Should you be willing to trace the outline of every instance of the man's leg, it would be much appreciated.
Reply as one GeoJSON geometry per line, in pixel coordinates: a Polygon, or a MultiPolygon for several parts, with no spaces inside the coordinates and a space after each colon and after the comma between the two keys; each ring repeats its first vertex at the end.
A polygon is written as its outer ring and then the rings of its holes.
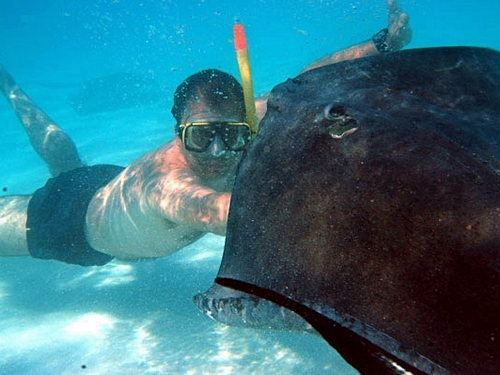
{"type": "Polygon", "coordinates": [[[50,119],[21,89],[16,83],[11,75],[0,65],[0,91],[5,97],[13,109],[20,120],[26,132],[33,147],[47,165],[51,174],[55,176],[62,172],[74,169],[83,166],[75,146],[69,136],[50,119]]]}
{"type": "Polygon", "coordinates": [[[0,256],[25,256],[29,255],[26,236],[26,225],[28,204],[31,197],[26,195],[27,196],[8,196],[0,198],[0,256]]]}

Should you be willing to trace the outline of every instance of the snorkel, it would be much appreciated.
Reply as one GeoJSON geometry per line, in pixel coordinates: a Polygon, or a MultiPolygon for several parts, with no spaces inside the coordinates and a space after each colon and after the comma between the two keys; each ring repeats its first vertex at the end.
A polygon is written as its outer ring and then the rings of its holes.
{"type": "Polygon", "coordinates": [[[252,140],[258,134],[258,125],[252,79],[250,67],[248,47],[243,25],[238,22],[233,28],[234,42],[241,80],[243,90],[247,122],[250,126],[252,140]]]}

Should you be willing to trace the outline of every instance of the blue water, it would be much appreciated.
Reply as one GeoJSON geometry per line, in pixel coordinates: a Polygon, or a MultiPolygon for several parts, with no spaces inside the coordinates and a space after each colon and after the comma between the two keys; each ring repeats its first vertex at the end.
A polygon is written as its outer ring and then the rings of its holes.
{"type": "MultiPolygon", "coordinates": [[[[231,42],[234,19],[244,22],[249,40],[255,89],[258,94],[265,93],[278,83],[298,73],[307,63],[328,53],[366,39],[386,25],[386,11],[384,1],[304,0],[217,1],[167,0],[40,0],[26,1],[0,0],[0,59],[26,91],[75,141],[82,157],[87,164],[110,163],[124,165],[172,138],[171,96],[176,87],[186,76],[204,68],[215,67],[237,75],[237,67],[231,42]],[[82,116],[73,111],[69,98],[87,79],[122,72],[139,74],[158,81],[164,96],[158,103],[82,116]]],[[[298,334],[234,328],[215,323],[199,313],[191,302],[192,295],[208,289],[216,274],[223,247],[223,237],[210,235],[169,258],[133,263],[113,262],[101,268],[84,268],[54,262],[20,258],[0,259],[0,374],[277,374],[356,374],[321,338],[298,334]]],[[[410,14],[415,35],[410,47],[473,45],[500,49],[498,19],[500,3],[496,1],[404,0],[400,3],[410,14]]],[[[33,152],[16,118],[4,101],[0,99],[0,122],[2,129],[0,140],[0,194],[28,194],[44,184],[49,175],[44,165],[33,152]]]]}

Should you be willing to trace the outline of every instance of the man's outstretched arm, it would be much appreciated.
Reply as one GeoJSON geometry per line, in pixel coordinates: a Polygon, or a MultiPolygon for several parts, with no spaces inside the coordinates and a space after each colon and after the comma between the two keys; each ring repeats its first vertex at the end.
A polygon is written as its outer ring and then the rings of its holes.
{"type": "Polygon", "coordinates": [[[400,50],[405,46],[410,43],[412,36],[412,31],[409,22],[409,16],[401,9],[396,0],[387,0],[387,4],[389,13],[388,18],[388,28],[380,31],[374,35],[372,39],[352,46],[337,52],[328,55],[314,62],[306,67],[301,73],[315,68],[339,62],[382,53],[400,50]]]}
{"type": "MultiPolygon", "coordinates": [[[[312,63],[299,73],[303,73],[309,70],[323,66],[339,62],[387,52],[399,50],[411,42],[412,32],[409,22],[409,16],[399,6],[396,0],[387,0],[387,4],[389,13],[388,20],[388,28],[378,32],[369,40],[328,55],[312,63]]],[[[256,108],[259,121],[263,118],[267,110],[267,103],[268,93],[256,99],[256,108]]]]}

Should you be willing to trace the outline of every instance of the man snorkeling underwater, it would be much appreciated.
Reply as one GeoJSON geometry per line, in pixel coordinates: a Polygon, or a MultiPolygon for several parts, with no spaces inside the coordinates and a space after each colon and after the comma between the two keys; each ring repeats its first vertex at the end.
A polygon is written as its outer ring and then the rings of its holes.
{"type": "MultiPolygon", "coordinates": [[[[85,166],[71,140],[23,91],[8,72],[0,64],[0,90],[19,118],[34,148],[46,163],[53,177],[32,195],[0,197],[0,256],[30,256],[42,259],[53,259],[85,266],[106,264],[115,257],[122,259],[137,259],[167,256],[181,249],[209,232],[221,235],[225,234],[232,187],[238,163],[251,138],[241,85],[229,74],[214,69],[204,70],[189,77],[181,83],[175,92],[172,113],[176,121],[176,137],[161,147],[146,154],[125,168],[108,165],[85,166]]],[[[398,50],[410,42],[411,34],[408,15],[401,10],[396,1],[388,0],[389,26],[369,40],[328,56],[311,64],[305,70],[350,59],[398,50]]],[[[257,115],[260,121],[266,112],[266,96],[256,100],[257,115]]]]}

